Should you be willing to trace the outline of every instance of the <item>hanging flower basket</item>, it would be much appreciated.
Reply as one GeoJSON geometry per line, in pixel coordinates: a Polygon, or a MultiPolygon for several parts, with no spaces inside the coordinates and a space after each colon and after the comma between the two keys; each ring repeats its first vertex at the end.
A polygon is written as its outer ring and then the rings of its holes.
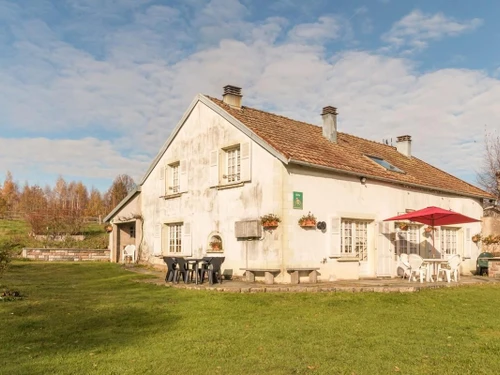
{"type": "Polygon", "coordinates": [[[400,230],[405,231],[407,231],[409,227],[407,223],[399,223],[399,225],[398,225],[400,230]]]}
{"type": "Polygon", "coordinates": [[[304,228],[308,228],[315,227],[317,221],[315,216],[309,212],[307,215],[303,215],[298,221],[299,226],[303,227],[304,228]]]}
{"type": "Polygon", "coordinates": [[[481,236],[480,234],[476,234],[472,236],[472,241],[475,243],[479,242],[481,240],[481,236]]]}
{"type": "Polygon", "coordinates": [[[113,228],[113,226],[109,224],[104,227],[104,228],[107,233],[108,233],[112,232],[113,228]]]}
{"type": "Polygon", "coordinates": [[[266,229],[273,229],[277,228],[281,220],[277,215],[273,214],[268,214],[261,217],[261,223],[265,230],[266,229]]]}
{"type": "Polygon", "coordinates": [[[427,233],[431,233],[433,230],[433,228],[429,226],[428,226],[424,228],[424,231],[427,233]]]}

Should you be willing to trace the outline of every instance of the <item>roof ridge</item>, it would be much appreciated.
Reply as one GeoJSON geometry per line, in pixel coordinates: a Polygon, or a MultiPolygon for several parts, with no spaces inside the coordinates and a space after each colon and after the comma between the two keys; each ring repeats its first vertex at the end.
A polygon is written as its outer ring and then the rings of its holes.
{"type": "Polygon", "coordinates": [[[381,142],[379,142],[365,138],[348,133],[340,132],[339,133],[355,138],[363,140],[369,142],[386,147],[393,148],[391,149],[396,149],[396,146],[388,145],[381,142]]]}
{"type": "MultiPolygon", "coordinates": [[[[292,121],[306,125],[311,126],[313,126],[317,128],[321,128],[321,126],[319,125],[315,125],[304,121],[298,120],[292,118],[277,114],[272,112],[266,111],[252,107],[242,105],[241,108],[246,109],[248,109],[259,112],[278,117],[291,121],[292,121]]],[[[228,105],[225,103],[221,100],[217,98],[212,97],[208,95],[203,95],[205,96],[212,100],[216,99],[215,100],[220,102],[225,105],[228,105]]]]}
{"type": "MultiPolygon", "coordinates": [[[[242,105],[241,107],[266,114],[282,118],[291,121],[299,123],[304,125],[313,126],[317,128],[322,128],[321,125],[317,125],[309,123],[304,121],[298,120],[285,116],[271,112],[252,107],[242,105]]],[[[372,140],[344,132],[339,131],[336,133],[352,137],[363,140],[369,142],[375,143],[375,144],[389,147],[395,149],[396,147],[391,145],[387,145],[383,143],[372,140]]],[[[222,100],[208,95],[203,95],[210,99],[218,101],[225,105],[227,105],[222,100]]]]}

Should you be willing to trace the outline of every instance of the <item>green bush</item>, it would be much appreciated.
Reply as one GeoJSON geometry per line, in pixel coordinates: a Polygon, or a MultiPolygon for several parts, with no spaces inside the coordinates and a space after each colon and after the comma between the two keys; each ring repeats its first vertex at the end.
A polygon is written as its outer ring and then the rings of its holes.
{"type": "Polygon", "coordinates": [[[24,245],[17,239],[13,238],[0,239],[0,277],[4,273],[12,259],[13,255],[19,252],[24,245]]]}

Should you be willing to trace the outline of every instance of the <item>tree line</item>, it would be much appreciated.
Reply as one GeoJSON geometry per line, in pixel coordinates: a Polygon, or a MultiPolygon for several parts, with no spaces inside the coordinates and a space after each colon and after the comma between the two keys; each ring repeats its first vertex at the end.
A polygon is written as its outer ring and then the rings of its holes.
{"type": "Polygon", "coordinates": [[[66,234],[76,234],[80,232],[86,218],[91,217],[96,218],[105,216],[131,191],[136,187],[134,180],[126,174],[118,175],[108,190],[103,193],[93,187],[89,190],[81,181],[73,181],[67,182],[63,177],[59,177],[53,187],[49,186],[30,185],[26,182],[22,188],[14,181],[12,173],[8,171],[0,189],[0,218],[25,218],[31,226],[33,234],[57,235],[66,234]]]}

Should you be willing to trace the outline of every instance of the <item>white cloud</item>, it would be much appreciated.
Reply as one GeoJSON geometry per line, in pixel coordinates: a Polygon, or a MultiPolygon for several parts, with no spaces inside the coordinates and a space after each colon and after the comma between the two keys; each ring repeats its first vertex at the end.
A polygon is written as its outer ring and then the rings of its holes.
{"type": "Polygon", "coordinates": [[[130,174],[137,182],[149,164],[149,160],[145,160],[144,156],[139,156],[134,159],[126,158],[114,149],[112,142],[93,138],[86,138],[75,140],[64,139],[58,140],[43,138],[22,138],[12,139],[0,138],[0,171],[11,170],[17,180],[29,180],[33,183],[43,184],[42,180],[37,179],[40,173],[51,175],[63,175],[74,179],[105,178],[111,178],[119,174],[130,174]]]}
{"type": "Polygon", "coordinates": [[[426,14],[418,10],[414,10],[395,23],[389,31],[382,36],[382,40],[390,45],[394,48],[408,48],[409,51],[418,51],[426,48],[429,41],[439,40],[445,37],[456,36],[463,33],[471,31],[481,26],[483,22],[481,19],[475,18],[469,20],[459,21],[447,16],[442,13],[430,14],[426,14]]]}
{"type": "Polygon", "coordinates": [[[299,24],[291,29],[288,34],[291,40],[299,42],[321,42],[339,38],[341,34],[342,22],[337,16],[322,16],[318,18],[318,22],[299,24]]]}

